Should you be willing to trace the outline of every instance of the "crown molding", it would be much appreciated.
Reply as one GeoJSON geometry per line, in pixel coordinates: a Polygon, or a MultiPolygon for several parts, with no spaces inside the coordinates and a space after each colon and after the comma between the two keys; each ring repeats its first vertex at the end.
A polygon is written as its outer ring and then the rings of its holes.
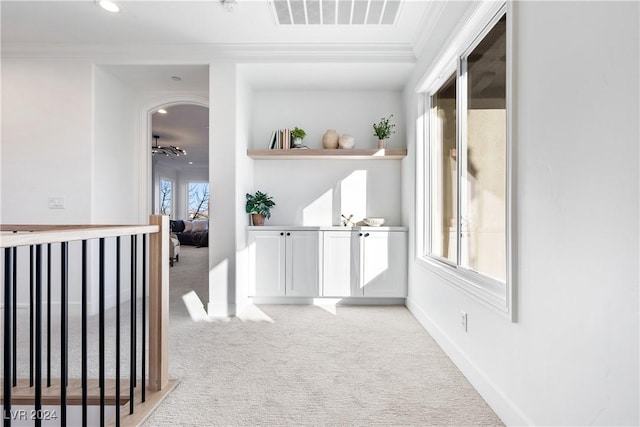
{"type": "Polygon", "coordinates": [[[430,37],[442,15],[446,7],[446,2],[442,1],[432,1],[427,8],[419,25],[420,30],[416,34],[412,43],[415,56],[419,56],[424,49],[428,42],[430,37]]]}
{"type": "Polygon", "coordinates": [[[187,63],[194,62],[200,63],[209,59],[226,59],[248,61],[332,62],[377,62],[416,63],[416,57],[413,47],[408,44],[242,44],[200,44],[178,45],[138,45],[104,44],[2,44],[2,58],[88,58],[102,62],[123,61],[141,63],[151,63],[159,60],[164,61],[168,60],[187,63]]]}

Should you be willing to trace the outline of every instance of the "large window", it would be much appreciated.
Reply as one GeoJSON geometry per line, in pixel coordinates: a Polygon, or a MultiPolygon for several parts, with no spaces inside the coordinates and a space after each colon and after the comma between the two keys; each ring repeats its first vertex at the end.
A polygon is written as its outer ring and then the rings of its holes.
{"type": "Polygon", "coordinates": [[[173,206],[173,181],[166,179],[162,178],[160,179],[159,198],[159,209],[160,215],[167,215],[172,216],[173,206]]]}
{"type": "Polygon", "coordinates": [[[496,306],[509,311],[507,282],[509,261],[508,256],[509,227],[507,105],[507,15],[502,9],[471,42],[459,47],[454,66],[450,66],[451,73],[442,72],[427,92],[427,124],[424,169],[425,193],[423,258],[440,273],[496,306]]]}
{"type": "Polygon", "coordinates": [[[188,213],[189,219],[204,219],[209,218],[209,183],[205,182],[188,182],[188,213]]]}
{"type": "Polygon", "coordinates": [[[453,74],[431,97],[431,111],[432,123],[430,135],[430,180],[431,186],[430,255],[455,263],[457,259],[456,223],[458,214],[456,153],[457,136],[456,105],[456,78],[453,74]]]}

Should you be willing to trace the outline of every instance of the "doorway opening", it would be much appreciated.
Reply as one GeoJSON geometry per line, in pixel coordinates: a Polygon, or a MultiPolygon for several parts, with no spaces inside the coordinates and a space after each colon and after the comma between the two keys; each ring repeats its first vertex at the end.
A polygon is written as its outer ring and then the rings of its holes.
{"type": "Polygon", "coordinates": [[[171,228],[170,246],[172,287],[170,296],[172,309],[180,307],[191,312],[188,304],[196,298],[202,301],[208,301],[209,241],[209,106],[188,102],[180,102],[167,105],[161,105],[150,111],[150,133],[149,138],[151,149],[151,207],[154,214],[169,215],[171,228]],[[180,286],[173,286],[173,282],[178,282],[180,286]],[[185,304],[176,303],[182,300],[185,304]]]}

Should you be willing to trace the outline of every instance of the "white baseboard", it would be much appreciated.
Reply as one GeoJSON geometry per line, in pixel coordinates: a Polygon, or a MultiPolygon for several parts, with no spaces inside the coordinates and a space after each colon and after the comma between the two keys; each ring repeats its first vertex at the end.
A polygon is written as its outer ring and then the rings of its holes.
{"type": "MultiPolygon", "coordinates": [[[[80,316],[82,313],[82,306],[80,302],[69,302],[67,306],[69,316],[80,316]]],[[[52,315],[59,315],[61,312],[61,303],[57,302],[52,302],[51,305],[52,315]]],[[[25,303],[20,303],[16,305],[16,310],[20,311],[20,312],[29,310],[29,304],[25,303]]],[[[88,304],[88,315],[90,316],[97,313],[97,307],[94,314],[93,310],[93,306],[90,304],[88,304]]],[[[44,301],[41,305],[41,308],[45,313],[47,309],[47,303],[44,301]]],[[[0,304],[0,311],[4,309],[4,304],[0,304]]]]}
{"type": "Polygon", "coordinates": [[[307,297],[288,297],[250,297],[249,299],[255,304],[304,305],[304,304],[313,305],[322,305],[322,303],[340,305],[405,305],[405,298],[379,298],[351,297],[339,298],[307,297]]]}
{"type": "Polygon", "coordinates": [[[433,320],[427,313],[410,298],[406,298],[406,306],[418,321],[422,325],[478,392],[506,425],[533,425],[532,421],[494,384],[487,374],[478,367],[474,362],[433,320]]]}
{"type": "Polygon", "coordinates": [[[235,316],[236,312],[236,308],[235,304],[223,303],[215,303],[209,302],[207,305],[207,313],[209,317],[222,318],[228,317],[235,316]]]}

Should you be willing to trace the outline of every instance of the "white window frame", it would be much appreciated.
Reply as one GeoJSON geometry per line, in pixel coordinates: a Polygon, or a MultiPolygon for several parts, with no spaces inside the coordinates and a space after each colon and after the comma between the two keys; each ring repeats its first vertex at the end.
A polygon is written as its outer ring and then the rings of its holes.
{"type": "MultiPolygon", "coordinates": [[[[209,194],[210,192],[210,184],[208,181],[204,180],[188,180],[186,183],[186,213],[185,217],[188,219],[192,219],[190,217],[190,185],[193,184],[207,184],[209,187],[209,194]]],[[[209,195],[208,208],[208,212],[210,212],[210,206],[211,198],[209,195]]]]}
{"type": "Polygon", "coordinates": [[[162,203],[161,197],[162,191],[162,182],[165,181],[171,183],[171,193],[170,208],[169,206],[170,212],[170,218],[175,218],[175,192],[176,188],[174,180],[169,178],[160,177],[158,184],[159,184],[158,189],[158,210],[160,214],[162,211],[162,207],[161,203],[162,203]]]}
{"type": "MultiPolygon", "coordinates": [[[[513,138],[512,78],[513,60],[513,23],[512,2],[482,2],[470,16],[457,36],[448,42],[446,50],[440,55],[419,86],[417,92],[421,94],[418,104],[421,119],[417,122],[416,191],[416,255],[419,264],[439,277],[449,284],[473,296],[485,305],[512,321],[516,321],[514,297],[514,230],[513,217],[514,213],[513,138]],[[430,205],[431,197],[430,174],[431,102],[432,97],[455,71],[458,99],[462,99],[460,88],[464,81],[465,75],[461,65],[462,61],[482,40],[505,13],[507,17],[506,39],[507,58],[506,67],[506,223],[506,280],[502,282],[461,266],[430,255],[430,205]]],[[[457,128],[459,132],[466,122],[466,101],[457,101],[457,128]]],[[[458,191],[458,218],[462,209],[460,191],[458,191]]],[[[461,245],[457,245],[458,255],[457,259],[460,260],[461,245]]],[[[460,175],[461,161],[458,161],[458,178],[460,175]]]]}

